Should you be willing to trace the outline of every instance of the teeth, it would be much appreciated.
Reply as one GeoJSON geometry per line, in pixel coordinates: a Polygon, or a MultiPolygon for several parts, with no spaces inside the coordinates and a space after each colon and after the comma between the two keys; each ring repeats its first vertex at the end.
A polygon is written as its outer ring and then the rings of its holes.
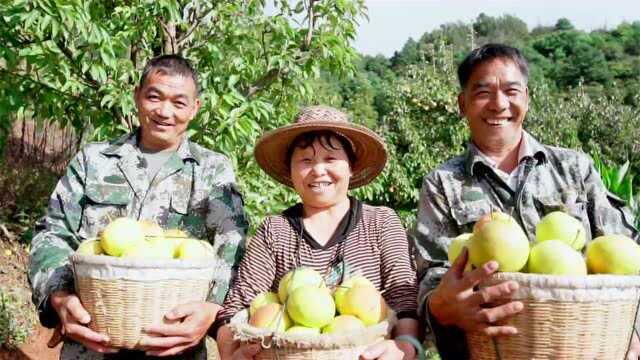
{"type": "Polygon", "coordinates": [[[315,182],[310,184],[310,187],[315,188],[324,188],[330,185],[332,183],[328,182],[315,182]]]}
{"type": "Polygon", "coordinates": [[[486,122],[491,125],[504,125],[510,120],[505,118],[504,118],[502,119],[486,119],[486,122]]]}

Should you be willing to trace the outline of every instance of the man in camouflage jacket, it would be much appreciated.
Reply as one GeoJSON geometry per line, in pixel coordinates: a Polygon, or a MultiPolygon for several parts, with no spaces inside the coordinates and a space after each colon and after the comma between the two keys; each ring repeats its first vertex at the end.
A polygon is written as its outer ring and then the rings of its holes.
{"type": "MultiPolygon", "coordinates": [[[[606,190],[588,155],[571,150],[543,145],[523,130],[522,124],[528,109],[527,62],[518,50],[507,46],[490,44],[473,51],[459,67],[458,73],[462,89],[459,97],[460,113],[467,118],[471,132],[471,141],[466,153],[448,161],[425,177],[420,196],[417,224],[412,237],[415,245],[418,274],[420,281],[419,308],[427,323],[427,330],[434,337],[442,359],[464,359],[469,357],[464,336],[464,330],[481,331],[490,336],[506,336],[518,332],[514,327],[502,325],[501,321],[521,311],[522,303],[514,301],[495,307],[487,307],[494,300],[508,298],[517,290],[517,283],[508,282],[478,291],[473,287],[497,270],[497,264],[492,261],[473,271],[465,272],[466,250],[452,266],[447,261],[447,250],[453,238],[463,233],[472,232],[473,225],[481,216],[497,210],[511,214],[522,227],[531,242],[535,239],[535,226],[544,215],[552,211],[564,211],[581,220],[587,232],[587,239],[605,234],[622,234],[635,238],[638,232],[633,226],[633,219],[620,199],[606,190]]],[[[633,350],[636,358],[639,344],[636,337],[633,350]]]]}
{"type": "Polygon", "coordinates": [[[182,324],[161,326],[149,329],[154,336],[145,337],[142,342],[149,355],[166,356],[182,353],[183,358],[206,359],[206,351],[202,341],[226,296],[235,269],[243,253],[247,224],[230,162],[225,156],[203,148],[188,140],[184,134],[200,105],[197,95],[197,76],[187,61],[177,56],[163,56],[151,60],[146,67],[135,96],[141,126],[137,131],[110,143],[91,143],[73,158],[65,174],[58,183],[50,199],[46,216],[37,223],[35,236],[32,242],[29,278],[42,324],[48,327],[60,326],[60,330],[66,338],[61,359],[144,358],[145,352],[119,352],[109,347],[107,336],[91,331],[86,325],[91,320],[74,293],[73,275],[69,263],[69,256],[83,240],[93,238],[114,218],[125,216],[136,219],[154,220],[165,229],[180,228],[197,238],[206,239],[212,243],[216,256],[214,285],[207,302],[186,304],[173,310],[168,316],[183,318],[182,324]]]}

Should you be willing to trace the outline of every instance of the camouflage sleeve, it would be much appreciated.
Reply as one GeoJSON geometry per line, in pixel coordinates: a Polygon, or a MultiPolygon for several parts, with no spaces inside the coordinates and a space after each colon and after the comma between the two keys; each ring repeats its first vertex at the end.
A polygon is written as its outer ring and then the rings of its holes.
{"type": "Polygon", "coordinates": [[[418,303],[418,314],[424,315],[425,304],[428,293],[437,286],[442,276],[447,270],[450,265],[447,260],[447,250],[452,238],[459,235],[456,223],[450,214],[448,203],[444,195],[444,190],[432,176],[426,176],[420,194],[416,226],[410,236],[415,249],[416,264],[419,284],[418,303]]]}
{"type": "Polygon", "coordinates": [[[209,211],[206,219],[208,228],[214,231],[213,245],[216,256],[216,271],[214,279],[214,284],[208,300],[222,305],[237,271],[240,261],[244,255],[246,234],[248,225],[243,208],[243,200],[235,182],[235,177],[230,163],[226,161],[219,164],[216,173],[220,175],[216,180],[209,194],[209,211]]]}
{"type": "Polygon", "coordinates": [[[56,325],[59,320],[55,311],[51,308],[48,300],[51,293],[60,290],[67,290],[73,293],[73,277],[68,258],[79,243],[77,232],[79,228],[82,211],[81,201],[84,193],[84,168],[82,164],[82,152],[71,161],[65,174],[58,182],[55,189],[50,198],[46,215],[36,223],[35,235],[31,243],[30,258],[28,276],[32,289],[32,299],[37,308],[41,323],[45,326],[52,327],[56,325]]]}
{"type": "Polygon", "coordinates": [[[588,202],[587,209],[593,237],[600,236],[606,234],[622,234],[630,237],[640,242],[638,231],[634,226],[634,217],[626,207],[625,201],[620,198],[606,189],[600,176],[594,166],[590,157],[586,157],[585,161],[581,165],[584,176],[584,184],[588,202]]]}

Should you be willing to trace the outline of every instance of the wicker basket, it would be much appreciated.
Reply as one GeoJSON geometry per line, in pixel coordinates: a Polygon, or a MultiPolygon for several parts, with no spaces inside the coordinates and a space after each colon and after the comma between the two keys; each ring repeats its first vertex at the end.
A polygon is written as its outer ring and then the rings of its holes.
{"type": "Polygon", "coordinates": [[[524,303],[524,309],[507,322],[518,329],[518,334],[506,337],[490,338],[479,333],[466,333],[472,359],[507,359],[511,360],[524,359],[624,359],[631,339],[640,301],[640,276],[593,275],[583,276],[561,276],[515,273],[498,273],[482,286],[490,285],[513,279],[521,285],[513,298],[524,303]]]}
{"type": "Polygon", "coordinates": [[[195,301],[205,301],[210,290],[215,269],[212,265],[212,260],[156,260],[73,254],[70,258],[74,274],[76,291],[83,305],[91,316],[90,328],[96,332],[108,335],[110,339],[110,346],[121,348],[135,349],[141,337],[141,330],[148,325],[165,322],[164,315],[178,305],[195,301]]]}
{"type": "Polygon", "coordinates": [[[388,311],[387,320],[375,325],[369,326],[365,330],[342,334],[330,334],[312,335],[279,333],[254,327],[248,324],[248,314],[245,309],[234,316],[229,325],[235,339],[245,343],[262,343],[262,351],[255,356],[255,360],[268,360],[272,359],[285,360],[334,360],[357,359],[368,346],[388,337],[397,320],[394,311],[388,311]]]}

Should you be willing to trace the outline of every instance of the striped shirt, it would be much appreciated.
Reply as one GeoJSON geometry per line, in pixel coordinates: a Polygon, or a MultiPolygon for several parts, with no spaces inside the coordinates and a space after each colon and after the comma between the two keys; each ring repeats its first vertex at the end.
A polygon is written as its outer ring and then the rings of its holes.
{"type": "Polygon", "coordinates": [[[295,228],[290,218],[284,215],[270,216],[265,219],[249,243],[246,253],[240,265],[238,275],[224,303],[224,308],[219,315],[220,322],[225,322],[239,311],[248,307],[255,296],[266,291],[277,292],[279,281],[289,271],[299,266],[310,267],[324,275],[329,286],[338,283],[343,268],[346,277],[359,273],[371,281],[383,295],[388,305],[397,312],[399,318],[416,318],[417,296],[416,274],[405,231],[398,217],[392,209],[386,207],[370,206],[357,201],[352,201],[351,212],[356,205],[362,208],[343,241],[331,242],[323,247],[303,236],[295,228]]]}

